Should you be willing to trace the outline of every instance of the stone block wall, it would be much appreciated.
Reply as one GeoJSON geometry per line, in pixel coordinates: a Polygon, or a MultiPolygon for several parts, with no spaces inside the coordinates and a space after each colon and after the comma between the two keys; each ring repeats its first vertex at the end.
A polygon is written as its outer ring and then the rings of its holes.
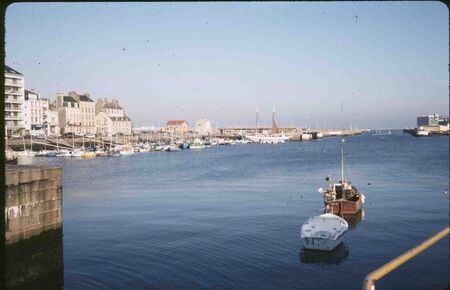
{"type": "Polygon", "coordinates": [[[48,167],[17,165],[6,165],[5,192],[5,229],[6,243],[10,244],[23,239],[28,239],[47,230],[60,228],[62,225],[62,171],[60,167],[48,167]]]}

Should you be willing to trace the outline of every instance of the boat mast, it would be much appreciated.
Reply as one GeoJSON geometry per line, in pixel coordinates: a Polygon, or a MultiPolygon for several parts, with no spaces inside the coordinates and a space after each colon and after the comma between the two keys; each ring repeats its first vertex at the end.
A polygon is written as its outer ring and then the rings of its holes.
{"type": "Polygon", "coordinates": [[[341,181],[344,181],[344,160],[343,149],[343,145],[345,141],[344,139],[341,139],[341,181]]]}
{"type": "Polygon", "coordinates": [[[256,122],[255,133],[255,137],[258,133],[258,127],[259,113],[258,106],[257,104],[256,111],[256,122]]]}
{"type": "Polygon", "coordinates": [[[274,134],[278,134],[278,129],[275,119],[275,107],[273,107],[272,122],[272,132],[270,133],[274,134]]]}

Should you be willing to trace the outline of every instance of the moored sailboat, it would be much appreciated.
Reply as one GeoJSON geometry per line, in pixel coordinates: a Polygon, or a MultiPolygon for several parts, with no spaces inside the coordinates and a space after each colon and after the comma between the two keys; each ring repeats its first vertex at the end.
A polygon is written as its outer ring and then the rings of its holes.
{"type": "Polygon", "coordinates": [[[256,116],[256,121],[255,134],[253,135],[244,135],[245,138],[255,143],[269,144],[273,144],[284,143],[284,142],[289,140],[290,138],[281,133],[280,135],[279,131],[275,118],[275,108],[273,108],[272,119],[272,123],[271,134],[267,135],[258,133],[258,126],[259,114],[258,109],[257,107],[256,116]]]}

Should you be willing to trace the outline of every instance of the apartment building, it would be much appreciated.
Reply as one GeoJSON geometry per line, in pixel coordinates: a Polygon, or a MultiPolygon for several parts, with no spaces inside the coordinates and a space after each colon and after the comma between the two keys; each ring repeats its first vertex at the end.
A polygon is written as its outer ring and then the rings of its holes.
{"type": "Polygon", "coordinates": [[[24,76],[19,72],[5,65],[5,134],[8,136],[20,135],[24,135],[23,103],[24,103],[24,76]]]}

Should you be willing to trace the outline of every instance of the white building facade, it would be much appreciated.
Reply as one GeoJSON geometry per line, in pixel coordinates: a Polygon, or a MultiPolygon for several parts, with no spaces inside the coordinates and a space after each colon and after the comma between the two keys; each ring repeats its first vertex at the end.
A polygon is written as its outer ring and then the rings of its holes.
{"type": "Polygon", "coordinates": [[[83,133],[81,122],[81,115],[79,105],[77,101],[73,98],[69,96],[64,96],[64,94],[58,93],[56,99],[56,109],[58,112],[58,117],[60,129],[62,134],[71,133],[83,133]]]}
{"type": "Polygon", "coordinates": [[[56,109],[56,108],[50,105],[47,115],[47,135],[50,136],[59,136],[60,134],[59,117],[59,113],[56,109]]]}
{"type": "Polygon", "coordinates": [[[197,119],[195,126],[195,130],[199,135],[203,135],[204,136],[209,135],[213,133],[213,129],[211,121],[207,119],[199,119],[198,121],[197,119]]]}
{"type": "Polygon", "coordinates": [[[23,112],[24,94],[24,76],[19,72],[5,65],[5,134],[8,136],[18,135],[22,135],[25,133],[23,112]]]}
{"type": "Polygon", "coordinates": [[[130,118],[126,115],[125,111],[119,104],[117,100],[113,100],[109,101],[105,98],[98,99],[95,105],[96,117],[95,115],[96,132],[98,135],[105,136],[111,136],[121,134],[130,135],[132,131],[132,123],[130,118]]]}
{"type": "Polygon", "coordinates": [[[80,95],[73,91],[68,93],[68,95],[77,101],[79,105],[80,115],[81,127],[82,125],[81,132],[87,134],[89,133],[94,134],[96,133],[95,114],[96,116],[95,109],[95,102],[91,99],[89,94],[87,93],[80,95]]]}
{"type": "Polygon", "coordinates": [[[47,121],[49,106],[49,100],[41,98],[39,93],[33,90],[25,90],[24,99],[23,111],[24,121],[25,134],[34,136],[39,135],[45,135],[48,133],[47,128],[47,121]]]}

